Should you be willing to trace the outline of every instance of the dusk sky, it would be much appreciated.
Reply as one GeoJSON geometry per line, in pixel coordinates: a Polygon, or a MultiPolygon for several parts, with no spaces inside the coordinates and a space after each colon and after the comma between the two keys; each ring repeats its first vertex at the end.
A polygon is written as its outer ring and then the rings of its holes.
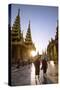
{"type": "Polygon", "coordinates": [[[56,28],[58,16],[58,8],[57,7],[45,6],[37,6],[33,5],[35,6],[31,5],[22,5],[16,4],[14,5],[13,3],[11,11],[11,24],[12,26],[18,13],[18,9],[20,9],[20,20],[21,18],[20,22],[21,26],[21,31],[23,31],[24,37],[25,37],[27,30],[29,22],[30,19],[31,31],[31,33],[33,42],[35,45],[37,49],[37,52],[38,50],[41,55],[42,51],[46,51],[44,50],[46,49],[50,39],[50,42],[52,37],[54,40],[56,32],[56,28]]]}

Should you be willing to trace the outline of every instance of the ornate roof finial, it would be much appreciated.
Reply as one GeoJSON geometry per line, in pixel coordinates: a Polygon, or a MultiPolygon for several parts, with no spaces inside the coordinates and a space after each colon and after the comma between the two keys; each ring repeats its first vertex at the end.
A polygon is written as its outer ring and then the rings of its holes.
{"type": "Polygon", "coordinates": [[[20,9],[18,9],[18,17],[20,14],[20,9]]]}
{"type": "Polygon", "coordinates": [[[30,27],[30,19],[29,21],[29,29],[30,27]]]}

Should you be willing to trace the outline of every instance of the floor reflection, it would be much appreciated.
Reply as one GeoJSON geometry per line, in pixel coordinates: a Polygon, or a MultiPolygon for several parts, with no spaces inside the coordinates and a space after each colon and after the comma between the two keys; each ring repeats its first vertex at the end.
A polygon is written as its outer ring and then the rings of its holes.
{"type": "Polygon", "coordinates": [[[31,85],[35,85],[35,68],[33,63],[32,62],[31,71],[31,85]]]}

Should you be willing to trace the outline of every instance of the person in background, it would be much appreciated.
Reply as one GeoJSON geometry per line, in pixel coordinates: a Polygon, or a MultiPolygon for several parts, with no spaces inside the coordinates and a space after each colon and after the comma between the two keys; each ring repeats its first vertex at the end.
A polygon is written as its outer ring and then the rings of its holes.
{"type": "Polygon", "coordinates": [[[48,66],[46,59],[43,59],[42,61],[42,65],[41,70],[43,70],[43,75],[46,74],[48,66]]]}
{"type": "Polygon", "coordinates": [[[39,58],[34,62],[35,70],[35,79],[37,75],[39,80],[40,67],[40,62],[39,58]]]}
{"type": "Polygon", "coordinates": [[[43,70],[43,82],[41,83],[46,84],[47,84],[47,81],[46,74],[48,66],[47,61],[45,58],[42,60],[42,65],[41,70],[43,70]]]}

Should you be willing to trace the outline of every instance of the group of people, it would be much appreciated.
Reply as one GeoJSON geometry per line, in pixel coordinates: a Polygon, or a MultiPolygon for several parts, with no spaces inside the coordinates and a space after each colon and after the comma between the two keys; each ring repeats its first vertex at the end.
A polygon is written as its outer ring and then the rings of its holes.
{"type": "Polygon", "coordinates": [[[39,80],[40,69],[40,65],[42,62],[41,70],[43,70],[43,75],[46,74],[48,65],[46,59],[44,57],[44,59],[40,61],[39,57],[34,63],[35,69],[35,76],[39,76],[38,77],[39,80]]]}
{"type": "MultiPolygon", "coordinates": [[[[37,61],[36,59],[34,63],[35,69],[35,76],[39,76],[38,77],[39,80],[40,68],[41,63],[42,63],[41,70],[43,70],[43,75],[45,75],[47,71],[48,63],[47,65],[47,60],[45,58],[42,60],[39,59],[41,58],[37,58],[37,61]]],[[[19,60],[20,61],[19,59],[17,62],[17,68],[19,68],[20,64],[19,60]]]]}

